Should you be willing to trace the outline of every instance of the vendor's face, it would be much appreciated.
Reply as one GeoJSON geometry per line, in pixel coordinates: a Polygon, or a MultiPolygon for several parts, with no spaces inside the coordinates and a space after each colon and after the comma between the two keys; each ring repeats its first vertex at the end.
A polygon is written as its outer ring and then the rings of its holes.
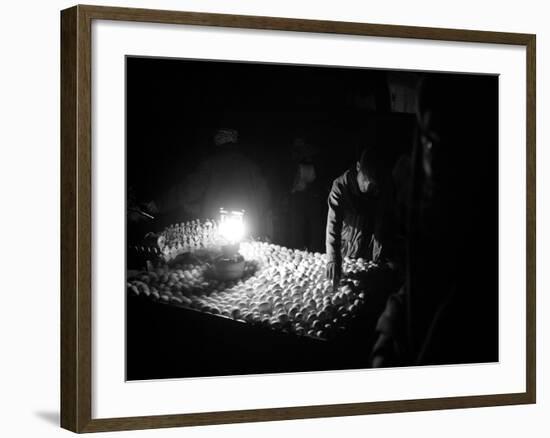
{"type": "Polygon", "coordinates": [[[371,177],[369,178],[361,169],[360,164],[361,163],[357,162],[357,181],[360,192],[363,193],[376,194],[378,191],[378,185],[376,181],[371,177]]]}

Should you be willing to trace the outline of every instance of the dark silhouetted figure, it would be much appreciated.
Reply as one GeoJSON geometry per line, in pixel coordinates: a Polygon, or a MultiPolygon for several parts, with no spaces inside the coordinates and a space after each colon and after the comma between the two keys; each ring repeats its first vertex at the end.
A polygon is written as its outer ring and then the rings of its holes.
{"type": "Polygon", "coordinates": [[[390,297],[385,310],[378,322],[379,336],[372,355],[374,366],[390,366],[489,362],[498,360],[498,82],[494,76],[450,76],[441,74],[427,76],[421,84],[417,117],[418,137],[412,156],[412,180],[410,193],[408,223],[408,245],[405,283],[400,292],[390,297]]]}

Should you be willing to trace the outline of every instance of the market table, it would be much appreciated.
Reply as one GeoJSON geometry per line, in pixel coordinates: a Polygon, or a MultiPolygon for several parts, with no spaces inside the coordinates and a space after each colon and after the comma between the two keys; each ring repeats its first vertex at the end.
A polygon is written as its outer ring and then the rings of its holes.
{"type": "Polygon", "coordinates": [[[325,277],[326,255],[251,240],[241,242],[237,255],[244,260],[242,277],[230,280],[220,279],[216,274],[215,263],[221,252],[201,230],[203,244],[176,248],[168,228],[163,236],[161,248],[162,262],[143,270],[129,271],[127,285],[127,376],[129,380],[139,379],[327,370],[368,367],[370,351],[375,336],[374,326],[394,286],[384,281],[372,282],[380,267],[360,259],[344,259],[343,264],[344,278],[336,289],[325,277]]]}

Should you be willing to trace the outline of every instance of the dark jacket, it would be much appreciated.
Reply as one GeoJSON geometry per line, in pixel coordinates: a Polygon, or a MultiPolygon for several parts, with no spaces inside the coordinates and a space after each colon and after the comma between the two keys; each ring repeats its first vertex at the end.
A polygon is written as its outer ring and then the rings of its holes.
{"type": "Polygon", "coordinates": [[[379,263],[392,261],[396,255],[395,214],[393,198],[393,185],[390,180],[383,184],[378,195],[367,195],[360,192],[357,182],[357,171],[353,168],[348,170],[334,181],[328,199],[328,210],[326,234],[326,249],[328,261],[340,261],[342,257],[363,258],[379,263]]]}

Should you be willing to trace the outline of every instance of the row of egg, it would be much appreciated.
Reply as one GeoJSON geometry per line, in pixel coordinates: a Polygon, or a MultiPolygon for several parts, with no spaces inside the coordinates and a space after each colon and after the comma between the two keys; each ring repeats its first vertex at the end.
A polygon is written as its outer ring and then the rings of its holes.
{"type": "Polygon", "coordinates": [[[162,253],[172,258],[176,255],[186,252],[193,252],[196,250],[207,247],[214,244],[218,238],[218,222],[211,220],[207,220],[202,223],[199,219],[179,224],[171,225],[164,230],[161,234],[160,244],[162,253]]]}

